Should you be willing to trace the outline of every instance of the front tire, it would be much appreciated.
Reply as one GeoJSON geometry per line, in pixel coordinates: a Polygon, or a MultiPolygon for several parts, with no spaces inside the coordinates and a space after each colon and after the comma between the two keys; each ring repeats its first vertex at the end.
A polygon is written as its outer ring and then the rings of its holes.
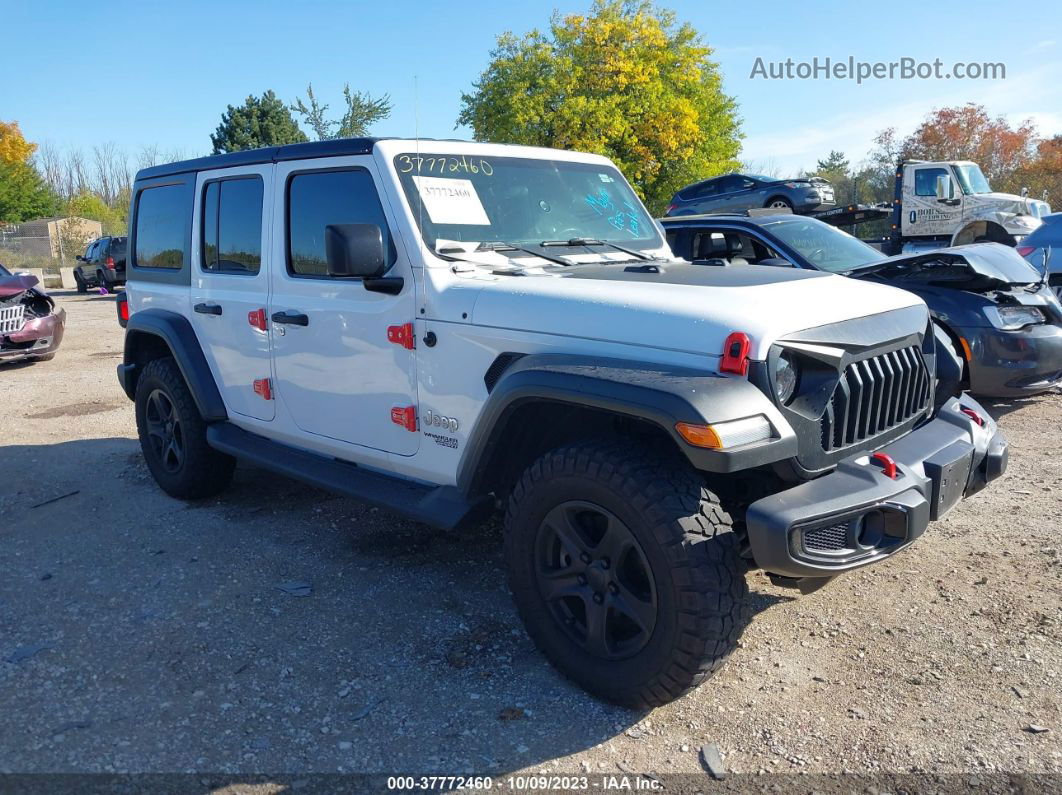
{"type": "Polygon", "coordinates": [[[698,473],[666,451],[652,451],[627,444],[583,443],[553,450],[535,461],[523,474],[510,496],[505,529],[505,550],[512,593],[529,634],[548,659],[564,674],[600,698],[632,708],[656,707],[683,695],[717,670],[735,648],[748,616],[748,591],[733,522],[698,473]]]}
{"type": "Polygon", "coordinates": [[[76,287],[78,293],[83,294],[87,293],[88,285],[78,271],[74,271],[74,276],[76,287]]]}
{"type": "Polygon", "coordinates": [[[149,361],[138,379],[135,397],[136,424],[142,451],[149,469],[159,486],[170,496],[184,500],[200,499],[216,495],[226,488],[231,481],[236,460],[211,448],[206,441],[206,424],[199,413],[191,393],[174,360],[168,357],[149,361]]]}

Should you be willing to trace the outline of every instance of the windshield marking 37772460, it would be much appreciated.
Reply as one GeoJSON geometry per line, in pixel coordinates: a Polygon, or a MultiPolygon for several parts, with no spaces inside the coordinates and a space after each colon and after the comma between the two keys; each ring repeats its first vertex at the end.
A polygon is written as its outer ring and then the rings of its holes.
{"type": "Polygon", "coordinates": [[[614,167],[606,164],[519,157],[473,157],[453,155],[402,153],[394,157],[394,166],[426,243],[434,250],[436,240],[471,242],[504,241],[523,246],[540,246],[544,241],[593,240],[612,242],[634,250],[660,248],[663,244],[655,225],[628,184],[614,167]]]}

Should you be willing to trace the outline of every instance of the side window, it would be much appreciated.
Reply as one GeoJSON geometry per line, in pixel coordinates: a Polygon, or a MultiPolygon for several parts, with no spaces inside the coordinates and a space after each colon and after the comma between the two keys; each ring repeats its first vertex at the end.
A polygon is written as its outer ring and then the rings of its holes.
{"type": "Polygon", "coordinates": [[[936,196],[936,181],[938,176],[945,176],[949,173],[943,168],[924,168],[915,170],[915,194],[918,196],[926,196],[931,197],[936,196]]]}
{"type": "Polygon", "coordinates": [[[186,192],[183,184],[144,188],[138,196],[136,207],[134,264],[139,267],[178,270],[184,266],[184,255],[189,213],[186,200],[186,192]]]}
{"type": "Polygon", "coordinates": [[[714,195],[718,192],[718,185],[717,181],[706,181],[695,188],[693,195],[694,198],[703,198],[714,195]]]}
{"type": "Polygon", "coordinates": [[[380,226],[388,255],[388,265],[393,264],[396,255],[385,217],[371,175],[363,169],[352,169],[294,174],[289,181],[287,208],[287,243],[289,272],[294,275],[323,277],[327,275],[327,264],[325,247],[325,228],[331,224],[370,223],[380,226]]]}
{"type": "Polygon", "coordinates": [[[205,187],[202,208],[202,266],[205,271],[236,274],[257,274],[261,265],[261,243],[264,183],[259,176],[247,178],[237,178],[210,182],[205,187]]]}

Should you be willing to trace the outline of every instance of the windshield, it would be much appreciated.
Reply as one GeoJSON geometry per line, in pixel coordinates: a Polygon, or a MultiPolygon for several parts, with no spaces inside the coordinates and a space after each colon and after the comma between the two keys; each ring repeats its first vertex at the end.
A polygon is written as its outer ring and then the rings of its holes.
{"type": "Polygon", "coordinates": [[[767,222],[761,225],[815,267],[830,272],[844,272],[885,259],[882,253],[844,231],[814,219],[794,218],[767,222]]]}
{"type": "Polygon", "coordinates": [[[468,242],[503,242],[535,246],[543,242],[580,238],[610,241],[634,249],[660,248],[663,244],[656,226],[629,185],[614,167],[602,164],[529,158],[403,153],[393,159],[408,202],[430,249],[441,239],[468,242]]]}
{"type": "Polygon", "coordinates": [[[991,188],[987,179],[978,165],[954,165],[957,174],[959,182],[964,195],[991,193],[991,188]]]}

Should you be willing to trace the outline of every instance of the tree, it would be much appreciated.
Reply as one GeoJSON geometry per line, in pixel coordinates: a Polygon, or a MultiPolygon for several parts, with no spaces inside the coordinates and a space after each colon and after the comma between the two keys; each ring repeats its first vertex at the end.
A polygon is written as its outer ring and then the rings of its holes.
{"type": "Polygon", "coordinates": [[[303,142],[309,140],[298,126],[288,109],[272,90],[268,90],[259,98],[248,96],[243,105],[238,107],[229,105],[211,139],[214,154],[303,142]]]}
{"type": "Polygon", "coordinates": [[[845,156],[843,152],[832,150],[826,159],[817,160],[815,174],[829,180],[833,181],[847,176],[850,166],[850,162],[845,156]]]}
{"type": "Polygon", "coordinates": [[[22,134],[17,122],[0,122],[0,163],[13,164],[27,163],[36,149],[36,145],[27,141],[22,134]]]}
{"type": "Polygon", "coordinates": [[[646,0],[595,0],[590,15],[553,16],[548,32],[533,31],[520,38],[509,32],[499,36],[487,67],[469,93],[464,93],[458,123],[470,125],[477,139],[590,151],[607,155],[617,163],[654,212],[660,212],[676,190],[697,179],[735,169],[741,136],[735,100],[723,93],[720,69],[710,58],[711,52],[689,24],[678,24],[673,12],[655,9],[646,0]]]}
{"type": "Polygon", "coordinates": [[[16,223],[34,218],[53,215],[58,212],[60,205],[59,198],[30,163],[14,163],[0,162],[0,222],[16,223]]]}
{"type": "Polygon", "coordinates": [[[329,120],[325,115],[329,106],[318,101],[310,84],[307,89],[307,100],[298,97],[290,109],[301,115],[305,124],[309,126],[316,136],[317,140],[325,140],[366,136],[371,125],[389,117],[392,109],[389,94],[376,99],[366,93],[352,92],[348,83],[344,85],[343,93],[346,109],[340,120],[329,120]]]}

